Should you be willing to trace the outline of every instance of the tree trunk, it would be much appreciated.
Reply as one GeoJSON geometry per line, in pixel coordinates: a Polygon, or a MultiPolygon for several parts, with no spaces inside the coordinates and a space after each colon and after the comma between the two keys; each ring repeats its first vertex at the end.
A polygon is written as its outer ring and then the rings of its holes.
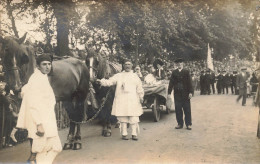
{"type": "Polygon", "coordinates": [[[19,35],[16,27],[14,15],[13,17],[13,10],[11,4],[12,0],[8,0],[6,1],[7,5],[6,7],[8,16],[11,21],[12,27],[12,29],[16,37],[19,38],[19,35]]]}
{"type": "Polygon", "coordinates": [[[47,51],[51,51],[51,40],[50,27],[50,23],[49,19],[50,19],[48,16],[48,6],[47,1],[44,1],[43,6],[44,4],[44,8],[46,19],[45,17],[44,29],[43,27],[46,37],[46,46],[50,49],[47,51]]]}
{"type": "Polygon", "coordinates": [[[52,6],[54,10],[54,14],[56,18],[57,24],[56,23],[57,33],[57,48],[56,55],[59,56],[63,56],[70,55],[69,44],[69,38],[68,40],[69,32],[69,14],[72,3],[72,1],[70,0],[55,0],[53,4],[52,2],[52,6]]]}

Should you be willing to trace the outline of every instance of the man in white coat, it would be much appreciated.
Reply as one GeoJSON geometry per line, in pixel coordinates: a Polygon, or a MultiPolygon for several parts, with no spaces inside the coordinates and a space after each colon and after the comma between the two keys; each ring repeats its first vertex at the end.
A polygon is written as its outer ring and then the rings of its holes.
{"type": "Polygon", "coordinates": [[[124,60],[124,71],[115,75],[107,80],[105,79],[97,80],[97,82],[101,84],[103,86],[109,86],[116,85],[115,97],[113,103],[112,111],[112,115],[116,116],[120,123],[120,130],[122,135],[122,139],[124,140],[128,140],[127,136],[128,134],[127,129],[127,125],[129,122],[132,132],[132,139],[136,141],[138,140],[137,136],[137,132],[140,132],[138,123],[139,121],[139,116],[143,114],[143,111],[141,103],[143,102],[144,91],[142,85],[142,83],[140,79],[137,75],[138,74],[133,73],[132,68],[133,64],[130,60],[126,60],[125,62],[124,60]]]}
{"type": "Polygon", "coordinates": [[[45,163],[52,163],[57,154],[62,150],[61,142],[58,133],[55,114],[55,104],[56,102],[54,93],[52,88],[49,82],[47,74],[51,71],[51,59],[49,55],[44,54],[37,57],[36,61],[37,67],[26,85],[22,89],[22,95],[23,99],[17,123],[17,128],[23,128],[28,130],[28,138],[32,138],[32,155],[29,160],[33,163],[35,156],[37,164],[45,163]]]}

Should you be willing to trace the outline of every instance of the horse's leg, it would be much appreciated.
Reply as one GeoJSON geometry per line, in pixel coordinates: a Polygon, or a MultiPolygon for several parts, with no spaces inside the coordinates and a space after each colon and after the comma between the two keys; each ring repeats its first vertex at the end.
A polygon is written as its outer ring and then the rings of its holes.
{"type": "Polygon", "coordinates": [[[78,150],[82,148],[81,139],[80,124],[76,124],[77,129],[75,137],[75,141],[73,146],[73,150],[78,150]]]}
{"type": "MultiPolygon", "coordinates": [[[[86,108],[84,108],[84,99],[81,98],[84,96],[80,96],[80,92],[75,98],[76,98],[76,108],[75,106],[76,114],[75,119],[79,122],[83,121],[85,116],[84,116],[86,113],[86,108]]],[[[73,146],[73,150],[78,150],[82,148],[81,139],[80,123],[77,123],[76,126],[77,129],[75,137],[75,141],[73,146]]]]}
{"type": "Polygon", "coordinates": [[[106,138],[107,129],[107,125],[105,120],[102,120],[102,128],[103,126],[102,132],[102,136],[105,136],[106,138]]]}
{"type": "Polygon", "coordinates": [[[104,125],[106,130],[104,134],[105,137],[110,137],[112,132],[111,129],[111,123],[110,119],[111,115],[110,112],[108,116],[107,114],[107,117],[104,122],[104,125]]]}
{"type": "Polygon", "coordinates": [[[66,143],[64,145],[63,150],[66,150],[74,148],[73,147],[74,138],[75,128],[75,123],[74,122],[70,122],[69,132],[66,143]]]}
{"type": "Polygon", "coordinates": [[[112,133],[111,125],[111,121],[108,121],[107,124],[107,137],[110,137],[112,133]]]}

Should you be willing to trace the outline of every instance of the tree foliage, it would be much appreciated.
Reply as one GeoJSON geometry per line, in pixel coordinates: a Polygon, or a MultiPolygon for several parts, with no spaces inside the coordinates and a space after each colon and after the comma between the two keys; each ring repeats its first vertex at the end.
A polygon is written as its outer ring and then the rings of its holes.
{"type": "MultiPolygon", "coordinates": [[[[256,1],[246,0],[150,0],[30,0],[32,1],[24,0],[20,8],[12,8],[12,12],[18,14],[22,19],[22,13],[30,13],[41,22],[38,30],[45,33],[45,40],[48,45],[54,38],[57,42],[60,55],[66,55],[69,51],[69,44],[75,47],[79,44],[84,44],[88,47],[95,48],[97,52],[106,53],[112,57],[124,56],[132,58],[138,62],[151,62],[155,58],[160,57],[164,59],[173,59],[181,57],[191,60],[197,60],[206,59],[207,49],[208,42],[214,50],[213,55],[214,59],[221,60],[231,54],[238,57],[250,59],[260,51],[259,44],[259,12],[255,11],[255,7],[259,5],[256,1]],[[25,5],[32,7],[23,7],[25,5]]],[[[6,0],[0,4],[7,6],[7,2],[13,0],[6,0]]],[[[13,16],[14,20],[19,18],[13,16]]]]}

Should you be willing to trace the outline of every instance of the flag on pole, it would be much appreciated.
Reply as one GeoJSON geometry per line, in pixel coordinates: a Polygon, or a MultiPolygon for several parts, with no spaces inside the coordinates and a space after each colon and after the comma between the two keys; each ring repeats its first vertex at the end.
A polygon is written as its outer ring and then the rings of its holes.
{"type": "Polygon", "coordinates": [[[208,49],[207,62],[207,68],[213,71],[214,71],[213,60],[211,54],[211,50],[209,44],[208,45],[208,49]]]}

